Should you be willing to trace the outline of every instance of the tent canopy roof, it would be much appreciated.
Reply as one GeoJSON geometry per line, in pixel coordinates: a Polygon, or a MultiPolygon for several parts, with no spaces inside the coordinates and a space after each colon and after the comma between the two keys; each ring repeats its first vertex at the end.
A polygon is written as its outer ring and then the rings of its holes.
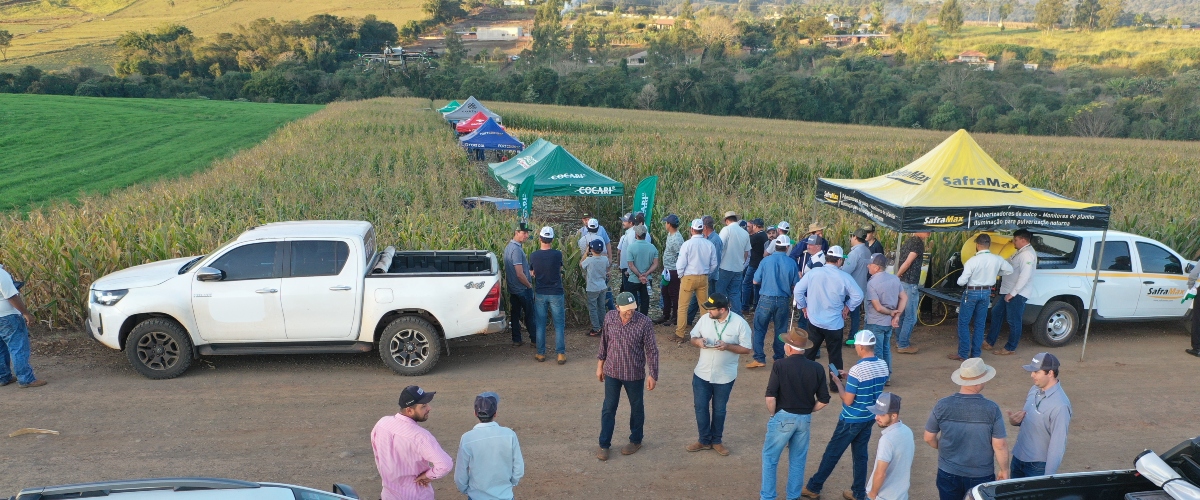
{"type": "Polygon", "coordinates": [[[460,121],[456,124],[456,130],[459,132],[470,132],[475,130],[485,122],[492,119],[482,112],[476,112],[473,116],[466,120],[460,121]]]}
{"type": "Polygon", "coordinates": [[[458,139],[463,147],[469,148],[491,150],[520,150],[524,147],[523,143],[508,133],[498,124],[489,118],[473,132],[458,139]]]}
{"type": "Polygon", "coordinates": [[[461,105],[457,100],[453,100],[441,108],[438,109],[438,112],[445,114],[455,110],[461,105]]]}
{"type": "Polygon", "coordinates": [[[488,109],[472,96],[465,101],[461,105],[453,111],[444,114],[444,118],[449,121],[459,121],[468,119],[480,112],[502,124],[502,118],[497,114],[488,109]]]}
{"type": "Polygon", "coordinates": [[[1021,183],[1002,168],[981,148],[965,130],[960,130],[915,161],[896,171],[870,179],[819,179],[816,194],[818,200],[862,215],[893,229],[905,232],[1010,229],[1029,227],[1086,230],[1107,229],[1110,209],[1105,205],[1075,201],[1049,191],[1029,187],[1021,183]]]}
{"type": "Polygon", "coordinates": [[[530,175],[536,176],[534,196],[623,196],[623,185],[589,167],[563,148],[543,139],[538,139],[521,153],[505,162],[489,164],[489,170],[496,181],[510,193],[515,194],[521,183],[530,175]]]}

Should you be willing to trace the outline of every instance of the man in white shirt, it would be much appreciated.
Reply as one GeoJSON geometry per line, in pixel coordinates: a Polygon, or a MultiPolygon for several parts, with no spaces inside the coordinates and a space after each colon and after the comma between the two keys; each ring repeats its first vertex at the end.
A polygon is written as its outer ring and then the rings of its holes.
{"type": "Polygon", "coordinates": [[[729,298],[731,308],[735,311],[742,311],[742,302],[741,291],[744,271],[750,255],[751,246],[749,233],[739,225],[737,213],[731,211],[725,213],[725,226],[721,229],[719,236],[722,242],[722,252],[717,279],[717,288],[714,293],[718,292],[723,294],[729,298]]]}
{"type": "Polygon", "coordinates": [[[868,408],[875,417],[876,423],[882,430],[878,443],[874,470],[867,484],[867,499],[872,500],[907,500],[911,481],[911,468],[914,452],[914,439],[912,431],[900,419],[901,397],[889,392],[883,392],[878,398],[875,405],[868,408]]]}
{"type": "Polygon", "coordinates": [[[961,275],[958,280],[958,284],[965,287],[963,294],[957,328],[959,340],[957,353],[948,354],[947,358],[958,361],[980,357],[984,338],[986,317],[991,298],[991,293],[998,275],[1005,276],[1013,273],[1013,267],[1005,259],[990,252],[991,241],[989,235],[981,234],[975,238],[977,252],[965,264],[961,275]]]}
{"type": "Polygon", "coordinates": [[[692,383],[699,440],[685,448],[690,452],[712,449],[722,456],[727,456],[731,452],[721,444],[727,404],[736,377],[740,355],[752,353],[751,332],[748,324],[741,316],[731,313],[731,304],[728,298],[720,293],[714,293],[701,306],[709,313],[698,318],[691,332],[691,344],[702,349],[693,376],[692,383]]]}
{"type": "Polygon", "coordinates": [[[1021,229],[1014,232],[1012,241],[1017,251],[1008,261],[1014,271],[1002,279],[1000,290],[1000,298],[992,309],[988,334],[982,348],[990,351],[998,340],[1003,323],[1007,320],[1011,332],[1004,347],[993,351],[995,355],[1012,355],[1018,346],[1022,331],[1022,321],[1026,303],[1033,291],[1032,276],[1037,267],[1037,254],[1031,244],[1032,234],[1027,230],[1021,229]]]}
{"type": "Polygon", "coordinates": [[[494,392],[480,393],[475,399],[474,412],[480,423],[475,425],[473,429],[463,434],[455,463],[454,479],[458,490],[472,500],[510,500],[514,498],[513,489],[524,475],[524,462],[518,439],[514,431],[495,422],[500,397],[494,392]]]}
{"type": "Polygon", "coordinates": [[[708,298],[708,275],[718,267],[718,259],[715,245],[703,236],[704,224],[702,219],[693,219],[690,225],[691,237],[680,248],[676,265],[676,269],[680,279],[679,298],[677,308],[675,341],[681,344],[687,341],[685,337],[687,325],[686,317],[688,306],[694,295],[698,303],[705,303],[708,298]]]}

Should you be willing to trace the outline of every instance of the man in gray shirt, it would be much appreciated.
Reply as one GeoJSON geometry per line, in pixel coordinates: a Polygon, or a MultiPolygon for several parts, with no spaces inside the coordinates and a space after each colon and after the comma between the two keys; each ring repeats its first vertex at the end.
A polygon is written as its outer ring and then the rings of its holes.
{"type": "Polygon", "coordinates": [[[531,229],[522,222],[504,251],[505,280],[508,286],[510,310],[510,319],[513,347],[523,346],[521,331],[521,322],[524,321],[529,332],[530,344],[535,346],[534,329],[534,301],[532,284],[529,273],[530,267],[525,253],[522,246],[528,239],[531,229]]]}
{"type": "MultiPolygon", "coordinates": [[[[877,339],[876,356],[887,363],[890,373],[894,374],[890,344],[891,336],[894,329],[899,327],[900,318],[907,304],[908,297],[898,277],[886,272],[887,257],[879,253],[871,256],[867,266],[870,276],[865,289],[864,307],[866,312],[866,329],[875,334],[877,339]]],[[[888,384],[892,384],[892,378],[888,378],[888,384]]]]}
{"type": "Polygon", "coordinates": [[[984,385],[996,375],[996,368],[986,365],[981,358],[968,358],[951,376],[952,381],[960,386],[960,392],[937,401],[926,424],[924,435],[925,442],[938,451],[938,470],[936,482],[940,500],[962,500],[971,488],[979,484],[1009,477],[1006,432],[999,406],[981,395],[984,385]]]}
{"type": "Polygon", "coordinates": [[[1044,352],[1036,355],[1030,364],[1023,366],[1030,373],[1035,385],[1029,390],[1023,410],[1016,412],[1008,412],[1009,424],[1021,427],[1013,450],[1011,463],[1012,479],[1056,474],[1065,453],[1068,431],[1072,415],[1071,404],[1058,381],[1060,362],[1053,354],[1044,352]]]}
{"type": "MultiPolygon", "coordinates": [[[[850,238],[851,248],[843,263],[842,270],[851,275],[859,286],[860,290],[867,290],[868,272],[867,266],[871,253],[865,241],[866,233],[864,229],[857,229],[850,238]]],[[[850,335],[858,332],[865,304],[860,304],[860,306],[850,312],[850,335]]]]}

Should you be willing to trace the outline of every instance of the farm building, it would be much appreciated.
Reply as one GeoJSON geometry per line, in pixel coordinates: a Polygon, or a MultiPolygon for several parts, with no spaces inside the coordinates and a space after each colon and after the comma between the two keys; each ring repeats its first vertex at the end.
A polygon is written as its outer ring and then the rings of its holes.
{"type": "Polygon", "coordinates": [[[988,71],[994,71],[996,62],[988,59],[986,54],[978,51],[970,50],[960,53],[958,56],[953,62],[964,63],[976,68],[988,71]]]}
{"type": "Polygon", "coordinates": [[[626,58],[628,66],[645,66],[648,55],[648,51],[641,51],[631,55],[626,58]]]}
{"type": "Polygon", "coordinates": [[[523,34],[523,29],[519,26],[514,26],[510,27],[481,27],[477,29],[476,33],[478,41],[514,41],[520,38],[523,34]]]}

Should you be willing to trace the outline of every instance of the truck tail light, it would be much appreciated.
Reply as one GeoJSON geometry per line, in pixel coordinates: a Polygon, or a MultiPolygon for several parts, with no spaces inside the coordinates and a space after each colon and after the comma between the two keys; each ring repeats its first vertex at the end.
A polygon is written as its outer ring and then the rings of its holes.
{"type": "Polygon", "coordinates": [[[501,294],[500,291],[500,283],[497,281],[489,291],[479,307],[480,311],[486,312],[490,312],[499,310],[501,294]]]}

